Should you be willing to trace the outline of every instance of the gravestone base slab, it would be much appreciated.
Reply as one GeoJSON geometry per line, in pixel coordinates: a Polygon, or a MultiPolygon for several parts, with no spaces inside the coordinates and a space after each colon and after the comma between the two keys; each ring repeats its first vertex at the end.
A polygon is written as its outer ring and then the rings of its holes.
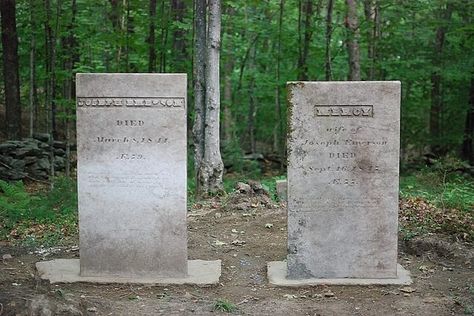
{"type": "Polygon", "coordinates": [[[368,278],[346,278],[324,279],[317,278],[301,279],[287,279],[287,261],[274,261],[269,263],[268,261],[267,268],[269,283],[278,286],[295,287],[317,285],[407,285],[412,284],[412,280],[409,271],[405,269],[399,264],[397,266],[397,278],[376,278],[372,279],[368,278]]]}
{"type": "Polygon", "coordinates": [[[151,275],[146,277],[131,277],[109,276],[96,276],[90,277],[80,276],[80,259],[56,259],[54,260],[37,262],[36,265],[40,278],[44,280],[49,280],[51,284],[58,283],[73,283],[80,282],[104,284],[115,283],[155,284],[153,285],[182,284],[207,285],[218,284],[221,273],[221,260],[206,261],[204,260],[188,260],[188,276],[180,278],[164,277],[155,277],[151,275]]]}

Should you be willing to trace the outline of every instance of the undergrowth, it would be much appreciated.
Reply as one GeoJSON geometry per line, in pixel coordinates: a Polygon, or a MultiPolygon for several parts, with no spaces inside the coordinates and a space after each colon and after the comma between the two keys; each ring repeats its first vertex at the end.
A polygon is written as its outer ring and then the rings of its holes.
{"type": "Polygon", "coordinates": [[[50,190],[46,190],[36,193],[28,193],[22,182],[10,183],[0,180],[0,240],[19,241],[27,246],[46,245],[57,245],[67,241],[68,237],[73,236],[77,234],[77,194],[76,183],[68,178],[62,177],[54,179],[54,187],[50,190]]]}

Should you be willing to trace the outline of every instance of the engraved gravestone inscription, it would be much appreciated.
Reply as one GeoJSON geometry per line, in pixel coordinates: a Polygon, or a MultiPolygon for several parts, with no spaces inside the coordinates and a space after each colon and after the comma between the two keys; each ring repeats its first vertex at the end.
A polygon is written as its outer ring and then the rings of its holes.
{"type": "Polygon", "coordinates": [[[77,74],[77,132],[78,154],[78,189],[80,228],[80,263],[82,276],[120,276],[127,277],[151,275],[156,276],[183,277],[187,272],[186,193],[186,75],[178,74],[77,74]]]}
{"type": "Polygon", "coordinates": [[[395,278],[397,274],[398,186],[399,166],[399,122],[400,82],[293,82],[288,84],[289,95],[288,183],[288,278],[395,278]]]}

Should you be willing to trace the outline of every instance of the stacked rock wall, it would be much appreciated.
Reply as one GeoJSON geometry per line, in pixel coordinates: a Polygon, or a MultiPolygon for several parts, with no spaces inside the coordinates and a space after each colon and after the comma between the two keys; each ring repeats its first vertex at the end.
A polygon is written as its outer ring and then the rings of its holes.
{"type": "MultiPolygon", "coordinates": [[[[32,138],[26,138],[16,141],[11,140],[0,144],[0,179],[7,180],[21,180],[25,178],[42,179],[47,179],[51,171],[51,147],[49,143],[49,134],[37,134],[32,138]]],[[[63,171],[66,164],[66,146],[65,142],[53,141],[54,159],[54,167],[55,171],[63,171]]]]}

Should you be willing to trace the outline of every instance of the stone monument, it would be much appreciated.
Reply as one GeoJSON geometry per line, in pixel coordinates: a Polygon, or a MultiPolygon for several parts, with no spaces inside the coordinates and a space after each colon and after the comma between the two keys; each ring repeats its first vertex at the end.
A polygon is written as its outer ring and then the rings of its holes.
{"type": "Polygon", "coordinates": [[[321,284],[411,284],[408,272],[397,264],[400,120],[400,82],[288,82],[289,103],[288,144],[288,251],[287,262],[270,262],[268,266],[269,282],[279,285],[291,286],[321,284]]]}
{"type": "Polygon", "coordinates": [[[66,260],[62,259],[38,263],[37,267],[42,277],[53,282],[113,282],[210,284],[218,282],[220,274],[220,261],[187,260],[187,230],[186,221],[187,211],[186,114],[186,74],[77,74],[77,106],[78,190],[80,241],[80,260],[66,260]]]}

